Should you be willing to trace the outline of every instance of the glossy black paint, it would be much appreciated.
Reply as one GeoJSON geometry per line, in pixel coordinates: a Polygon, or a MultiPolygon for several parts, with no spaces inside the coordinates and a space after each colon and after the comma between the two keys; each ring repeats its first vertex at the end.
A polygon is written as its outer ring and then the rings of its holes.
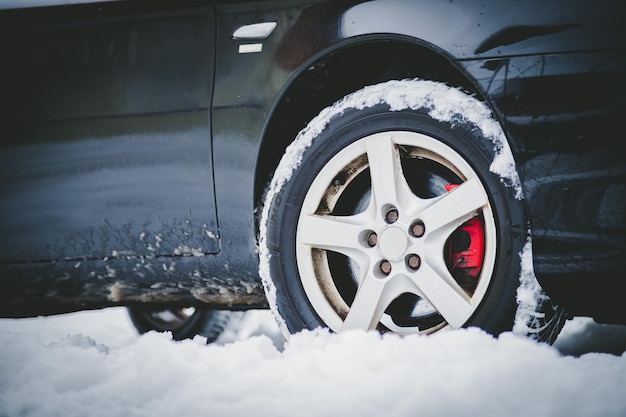
{"type": "Polygon", "coordinates": [[[504,125],[516,157],[531,220],[535,272],[554,297],[576,312],[612,319],[626,313],[615,292],[626,263],[626,164],[619,124],[625,115],[626,46],[624,8],[618,1],[604,2],[602,7],[585,2],[535,1],[502,2],[377,0],[368,2],[348,1],[166,2],[124,1],[49,8],[0,11],[0,43],[4,56],[1,74],[0,232],[1,316],[33,315],[140,302],[246,307],[266,305],[257,271],[256,216],[267,179],[288,143],[310,118],[335,100],[363,86],[395,78],[424,77],[460,86],[486,99],[504,125]],[[233,31],[244,25],[269,21],[278,22],[276,30],[264,41],[232,40],[233,31]],[[262,43],[262,53],[239,54],[240,44],[262,43]]]}

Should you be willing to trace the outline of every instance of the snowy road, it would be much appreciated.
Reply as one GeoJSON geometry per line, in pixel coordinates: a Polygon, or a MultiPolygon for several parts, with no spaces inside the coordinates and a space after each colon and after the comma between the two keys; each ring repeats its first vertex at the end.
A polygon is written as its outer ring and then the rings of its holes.
{"type": "Polygon", "coordinates": [[[392,335],[382,337],[374,333],[352,332],[339,335],[304,333],[295,336],[285,343],[268,311],[252,311],[245,316],[237,329],[230,329],[216,345],[205,345],[203,338],[175,343],[163,334],[136,335],[122,307],[105,310],[34,319],[0,320],[0,416],[74,417],[197,416],[418,416],[549,416],[622,417],[626,415],[626,326],[598,325],[587,319],[577,318],[569,322],[553,347],[541,345],[508,333],[495,339],[475,329],[444,333],[429,337],[414,336],[403,338],[392,335]]]}

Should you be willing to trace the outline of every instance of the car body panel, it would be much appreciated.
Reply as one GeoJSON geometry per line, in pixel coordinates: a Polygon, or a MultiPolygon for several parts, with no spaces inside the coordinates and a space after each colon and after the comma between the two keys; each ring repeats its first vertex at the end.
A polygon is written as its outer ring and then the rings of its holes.
{"type": "Polygon", "coordinates": [[[21,42],[9,45],[10,66],[6,64],[4,78],[12,81],[6,85],[2,110],[5,123],[1,161],[2,194],[6,200],[0,222],[0,234],[14,238],[1,240],[0,261],[10,263],[104,258],[112,256],[151,256],[218,252],[216,216],[213,189],[209,113],[213,56],[209,52],[213,46],[213,18],[207,13],[187,16],[125,18],[116,22],[100,21],[27,31],[21,28],[14,32],[21,42]]]}
{"type": "Polygon", "coordinates": [[[598,270],[609,276],[624,266],[626,176],[622,146],[610,134],[624,114],[625,33],[624,14],[605,12],[624,9],[618,2],[609,2],[602,8],[586,3],[531,1],[513,3],[457,1],[292,1],[220,2],[189,0],[181,2],[112,1],[0,12],[0,45],[17,64],[14,70],[3,69],[2,123],[13,127],[2,132],[0,246],[3,315],[33,315],[131,303],[186,304],[198,303],[241,308],[266,305],[257,271],[256,223],[259,173],[264,147],[275,139],[267,131],[278,108],[316,63],[355,44],[380,40],[400,40],[435,52],[460,71],[488,102],[504,125],[516,157],[533,230],[534,266],[538,277],[547,279],[598,270]],[[264,22],[278,23],[267,39],[232,39],[237,28],[264,22]]]}

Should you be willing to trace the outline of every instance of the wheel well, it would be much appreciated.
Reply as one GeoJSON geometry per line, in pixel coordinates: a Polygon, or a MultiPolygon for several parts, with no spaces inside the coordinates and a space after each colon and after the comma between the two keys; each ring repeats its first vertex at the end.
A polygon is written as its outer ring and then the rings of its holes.
{"type": "Polygon", "coordinates": [[[261,206],[266,187],[286,148],[303,128],[323,109],[343,97],[366,86],[392,80],[419,78],[443,82],[449,85],[462,88],[471,93],[481,94],[468,78],[446,58],[430,49],[406,40],[388,39],[386,40],[370,40],[348,45],[323,56],[304,69],[289,86],[275,107],[264,133],[258,156],[255,180],[255,207],[261,206]]]}

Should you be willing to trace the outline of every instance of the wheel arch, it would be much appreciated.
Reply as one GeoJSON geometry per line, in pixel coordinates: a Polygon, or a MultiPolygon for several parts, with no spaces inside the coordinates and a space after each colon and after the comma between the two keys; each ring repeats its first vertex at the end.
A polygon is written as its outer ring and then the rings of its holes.
{"type": "MultiPolygon", "coordinates": [[[[452,86],[461,88],[484,101],[486,96],[470,76],[444,52],[410,37],[394,35],[369,35],[347,40],[314,56],[302,65],[292,76],[279,95],[270,113],[263,132],[258,150],[254,184],[254,203],[257,208],[261,206],[267,185],[285,150],[293,140],[301,129],[322,110],[341,98],[366,86],[396,79],[421,78],[427,80],[442,82],[452,86]],[[306,96],[306,100],[298,99],[306,96]],[[372,63],[372,56],[376,58],[372,63]]],[[[258,215],[261,210],[257,210],[255,225],[258,233],[258,215]]]]}

